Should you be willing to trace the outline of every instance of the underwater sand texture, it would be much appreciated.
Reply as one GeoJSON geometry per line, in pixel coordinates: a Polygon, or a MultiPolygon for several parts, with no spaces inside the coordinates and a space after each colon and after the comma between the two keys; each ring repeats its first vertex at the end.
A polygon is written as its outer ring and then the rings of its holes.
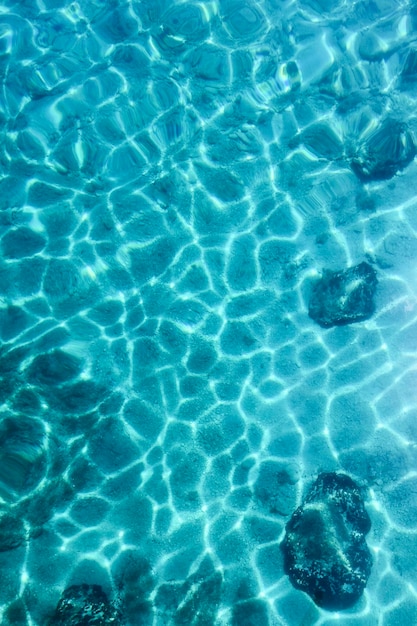
{"type": "Polygon", "coordinates": [[[57,624],[72,597],[96,597],[95,609],[103,611],[130,626],[392,626],[417,624],[417,182],[415,156],[417,124],[417,5],[413,2],[386,0],[350,3],[339,0],[225,0],[176,2],[172,0],[5,0],[0,7],[0,399],[0,621],[4,626],[57,624]],[[321,609],[285,575],[281,546],[288,521],[322,472],[345,473],[359,485],[372,526],[366,538],[373,564],[363,595],[354,606],[338,612],[321,609]],[[345,279],[321,325],[308,314],[317,285],[333,276],[345,279]],[[372,294],[351,269],[363,265],[372,280],[372,294]],[[358,313],[348,308],[359,302],[364,306],[358,313]]]}

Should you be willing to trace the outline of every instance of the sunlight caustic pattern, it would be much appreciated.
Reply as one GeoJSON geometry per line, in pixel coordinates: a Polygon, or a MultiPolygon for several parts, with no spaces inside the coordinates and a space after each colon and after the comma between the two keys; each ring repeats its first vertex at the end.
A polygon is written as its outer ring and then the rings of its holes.
{"type": "Polygon", "coordinates": [[[417,376],[416,183],[417,7],[412,1],[355,2],[316,0],[111,1],[5,0],[0,8],[0,398],[0,592],[2,625],[65,625],[88,608],[100,624],[226,626],[393,626],[417,623],[417,376]],[[359,489],[372,525],[366,538],[373,564],[364,592],[355,605],[339,611],[321,609],[286,576],[282,546],[285,528],[319,477],[336,472],[359,489]]]}

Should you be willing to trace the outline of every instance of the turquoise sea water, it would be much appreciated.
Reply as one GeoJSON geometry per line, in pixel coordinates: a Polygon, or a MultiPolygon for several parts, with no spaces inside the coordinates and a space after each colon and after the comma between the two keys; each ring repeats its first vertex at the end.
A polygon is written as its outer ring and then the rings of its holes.
{"type": "MultiPolygon", "coordinates": [[[[0,622],[6,626],[85,624],[54,611],[67,588],[97,584],[106,595],[94,624],[228,626],[417,626],[417,215],[415,146],[417,142],[417,4],[411,1],[241,0],[186,1],[6,0],[0,6],[0,512],[0,622]],[[288,521],[322,472],[346,473],[359,487],[372,524],[366,539],[372,558],[372,570],[358,602],[342,610],[325,610],[293,585],[285,569],[282,546],[288,521]]],[[[323,513],[319,558],[332,559],[323,547],[341,535],[341,560],[346,540],[331,505],[311,507],[323,513]]]]}

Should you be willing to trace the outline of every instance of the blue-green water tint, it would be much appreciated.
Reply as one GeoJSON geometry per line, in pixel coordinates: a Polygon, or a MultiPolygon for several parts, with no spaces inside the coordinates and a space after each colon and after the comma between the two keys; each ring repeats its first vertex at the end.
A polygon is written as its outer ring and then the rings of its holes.
{"type": "MultiPolygon", "coordinates": [[[[416,623],[416,469],[417,465],[416,392],[417,317],[415,181],[417,65],[417,10],[413,3],[385,0],[370,3],[316,0],[110,1],[5,1],[0,9],[0,567],[0,622],[6,626],[80,623],[96,611],[96,624],[224,626],[377,626],[416,623]],[[319,608],[285,573],[283,547],[287,524],[320,474],[347,475],[358,487],[373,525],[366,538],[374,564],[359,602],[336,613],[319,608]]],[[[332,537],[349,530],[342,520],[317,513],[331,558],[332,537]]],[[[319,563],[321,558],[301,567],[305,577],[319,563]]]]}

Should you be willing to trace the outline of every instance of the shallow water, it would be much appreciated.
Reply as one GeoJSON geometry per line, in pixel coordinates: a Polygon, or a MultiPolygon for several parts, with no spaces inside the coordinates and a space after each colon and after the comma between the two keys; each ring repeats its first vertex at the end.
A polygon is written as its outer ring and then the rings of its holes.
{"type": "Polygon", "coordinates": [[[2,624],[37,626],[49,621],[64,590],[73,585],[100,585],[128,625],[269,626],[392,626],[417,624],[417,378],[416,181],[417,9],[412,3],[383,0],[372,2],[258,0],[197,2],[85,0],[69,4],[63,0],[5,1],[0,9],[0,252],[0,421],[0,599],[2,624]],[[366,539],[374,562],[364,593],[355,605],[343,611],[325,611],[292,585],[284,570],[281,543],[290,517],[321,472],[343,472],[360,485],[372,526],[366,539]],[[369,281],[349,270],[366,262],[369,281]]]}

